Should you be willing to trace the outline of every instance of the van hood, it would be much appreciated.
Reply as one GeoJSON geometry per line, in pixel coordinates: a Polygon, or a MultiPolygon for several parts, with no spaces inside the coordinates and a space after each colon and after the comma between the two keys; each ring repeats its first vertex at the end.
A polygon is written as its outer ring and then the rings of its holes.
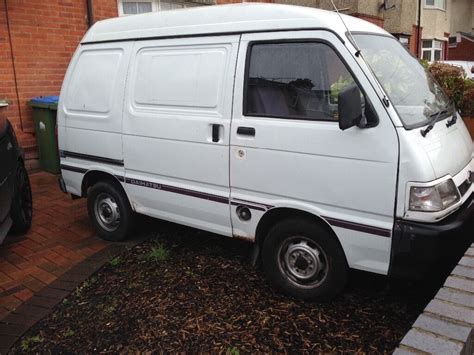
{"type": "Polygon", "coordinates": [[[473,157],[473,142],[469,133],[462,119],[458,116],[457,122],[449,128],[446,125],[447,119],[437,122],[433,130],[424,137],[420,136],[419,140],[427,155],[431,164],[436,179],[449,175],[454,176],[464,168],[470,162],[473,157]]]}

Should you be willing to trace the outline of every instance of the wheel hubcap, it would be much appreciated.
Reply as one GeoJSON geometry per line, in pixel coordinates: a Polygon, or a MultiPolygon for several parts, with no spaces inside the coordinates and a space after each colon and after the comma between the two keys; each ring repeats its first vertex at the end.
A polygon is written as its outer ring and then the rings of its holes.
{"type": "Polygon", "coordinates": [[[290,281],[300,286],[313,287],[323,282],[327,274],[328,265],[326,256],[320,247],[310,239],[305,237],[291,237],[283,244],[279,254],[279,263],[280,268],[286,275],[290,281]]]}
{"type": "Polygon", "coordinates": [[[110,232],[116,230],[120,223],[120,213],[119,208],[114,198],[106,193],[102,193],[97,197],[94,208],[96,219],[101,226],[101,227],[110,232]]]}

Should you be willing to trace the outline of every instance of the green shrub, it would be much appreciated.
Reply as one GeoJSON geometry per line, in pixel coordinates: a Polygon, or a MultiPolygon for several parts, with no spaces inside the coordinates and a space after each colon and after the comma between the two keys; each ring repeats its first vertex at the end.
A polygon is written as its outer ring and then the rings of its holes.
{"type": "Polygon", "coordinates": [[[467,79],[464,94],[463,108],[462,113],[468,116],[474,117],[474,80],[470,79],[467,79]]]}
{"type": "Polygon", "coordinates": [[[474,83],[472,79],[467,79],[463,69],[445,63],[435,62],[429,66],[429,70],[436,80],[442,87],[447,95],[454,103],[457,109],[460,110],[463,115],[468,116],[474,116],[473,98],[474,94],[474,83]]]}

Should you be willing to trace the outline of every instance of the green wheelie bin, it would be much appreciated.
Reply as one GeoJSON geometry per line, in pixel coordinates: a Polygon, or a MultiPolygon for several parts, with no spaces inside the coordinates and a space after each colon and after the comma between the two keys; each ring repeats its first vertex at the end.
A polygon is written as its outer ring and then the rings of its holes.
{"type": "Polygon", "coordinates": [[[30,100],[28,103],[33,109],[33,116],[37,142],[39,157],[39,162],[41,170],[56,174],[60,173],[59,157],[57,139],[56,118],[57,112],[58,96],[46,96],[44,97],[38,97],[30,100]]]}

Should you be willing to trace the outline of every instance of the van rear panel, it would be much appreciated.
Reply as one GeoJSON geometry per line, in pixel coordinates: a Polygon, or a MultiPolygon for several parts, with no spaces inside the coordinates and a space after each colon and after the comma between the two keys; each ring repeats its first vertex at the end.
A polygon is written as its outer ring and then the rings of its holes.
{"type": "Polygon", "coordinates": [[[119,43],[80,45],[70,65],[62,88],[58,111],[58,118],[59,146],[61,158],[61,167],[64,179],[69,192],[81,195],[81,184],[84,173],[93,169],[107,171],[123,176],[122,121],[123,102],[130,54],[133,42],[119,43]]]}

